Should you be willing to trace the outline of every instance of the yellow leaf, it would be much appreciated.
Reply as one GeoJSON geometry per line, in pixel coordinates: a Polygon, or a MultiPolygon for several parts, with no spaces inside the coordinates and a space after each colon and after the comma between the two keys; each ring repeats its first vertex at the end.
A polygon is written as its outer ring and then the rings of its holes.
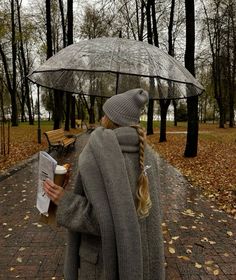
{"type": "Polygon", "coordinates": [[[173,236],[172,239],[174,240],[176,240],[180,237],[178,236],[173,236]]]}
{"type": "Polygon", "coordinates": [[[181,229],[188,229],[188,227],[184,226],[180,226],[181,229]]]}
{"type": "Polygon", "coordinates": [[[212,260],[208,260],[210,261],[205,261],[206,266],[207,265],[210,265],[214,263],[212,260]]]}
{"type": "Polygon", "coordinates": [[[177,256],[177,258],[182,259],[186,261],[189,261],[191,259],[189,257],[185,256],[177,256]]]}
{"type": "Polygon", "coordinates": [[[213,269],[213,273],[215,276],[219,275],[220,272],[219,269],[215,269],[214,271],[213,269]]]}
{"type": "Polygon", "coordinates": [[[169,249],[168,249],[171,254],[174,254],[175,253],[175,249],[173,247],[169,247],[169,249]]]}
{"type": "Polygon", "coordinates": [[[200,269],[201,267],[202,269],[202,265],[196,262],[195,265],[195,267],[200,269]]]}
{"type": "Polygon", "coordinates": [[[233,236],[233,233],[231,231],[227,231],[227,235],[231,236],[229,237],[233,236]]]}

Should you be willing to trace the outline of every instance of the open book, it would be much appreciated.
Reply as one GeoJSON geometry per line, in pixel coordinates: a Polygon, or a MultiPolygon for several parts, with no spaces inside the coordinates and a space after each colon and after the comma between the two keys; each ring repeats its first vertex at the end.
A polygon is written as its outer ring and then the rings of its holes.
{"type": "Polygon", "coordinates": [[[43,187],[43,183],[47,178],[53,181],[54,179],[54,175],[57,164],[57,161],[53,158],[47,153],[43,151],[40,151],[39,156],[39,161],[38,178],[37,197],[36,206],[40,213],[44,215],[48,215],[48,211],[50,202],[50,200],[46,194],[45,193],[43,187]]]}

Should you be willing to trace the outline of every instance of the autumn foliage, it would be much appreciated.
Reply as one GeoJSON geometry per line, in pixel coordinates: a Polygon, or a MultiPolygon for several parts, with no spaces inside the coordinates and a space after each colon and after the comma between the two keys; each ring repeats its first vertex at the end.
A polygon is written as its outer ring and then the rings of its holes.
{"type": "MultiPolygon", "coordinates": [[[[46,139],[46,137],[42,134],[46,131],[54,129],[53,128],[52,124],[48,122],[42,123],[41,128],[41,144],[38,144],[37,129],[37,125],[32,126],[25,123],[21,123],[18,127],[10,127],[10,140],[9,155],[3,156],[1,153],[0,158],[0,172],[2,172],[13,166],[21,161],[26,159],[41,150],[47,150],[48,146],[46,139]]],[[[72,129],[67,133],[72,134],[76,134],[82,131],[79,129],[72,129]]],[[[7,139],[7,130],[5,136],[7,139]]]]}
{"type": "Polygon", "coordinates": [[[219,129],[216,125],[202,125],[200,127],[198,149],[198,155],[194,158],[186,158],[183,156],[186,143],[186,135],[184,127],[168,128],[167,138],[167,142],[159,143],[159,134],[157,130],[154,135],[148,136],[148,140],[157,152],[170,163],[178,169],[187,179],[192,185],[202,188],[205,195],[212,200],[219,204],[219,207],[228,213],[236,216],[236,128],[219,129]]]}
{"type": "MultiPolygon", "coordinates": [[[[224,210],[228,213],[236,216],[236,128],[219,129],[216,124],[200,125],[198,152],[198,156],[194,158],[186,158],[183,156],[186,142],[186,126],[181,124],[176,127],[167,127],[167,142],[159,143],[159,130],[157,129],[153,135],[148,136],[148,141],[161,156],[178,169],[187,179],[193,185],[202,188],[205,195],[212,200],[219,204],[220,208],[224,210]]],[[[22,124],[18,127],[11,127],[10,134],[10,154],[6,156],[0,155],[0,172],[4,171],[41,150],[46,150],[48,146],[43,132],[52,129],[52,124],[46,123],[42,125],[42,144],[37,144],[37,125],[33,126],[26,124],[22,124]]],[[[82,131],[78,129],[75,129],[68,132],[76,134],[82,131]]]]}

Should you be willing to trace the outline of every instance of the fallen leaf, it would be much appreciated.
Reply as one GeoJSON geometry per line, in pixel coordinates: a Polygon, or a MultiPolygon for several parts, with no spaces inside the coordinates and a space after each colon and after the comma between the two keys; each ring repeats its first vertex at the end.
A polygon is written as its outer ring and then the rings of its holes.
{"type": "Polygon", "coordinates": [[[207,261],[205,261],[205,264],[208,265],[212,265],[214,262],[211,260],[207,261]]]}
{"type": "Polygon", "coordinates": [[[188,227],[184,226],[180,226],[181,229],[188,229],[188,227]]]}
{"type": "Polygon", "coordinates": [[[182,259],[186,261],[189,261],[191,259],[189,257],[185,256],[177,256],[177,258],[182,259]]]}
{"type": "Polygon", "coordinates": [[[213,273],[215,276],[219,275],[220,272],[219,269],[215,269],[214,271],[213,269],[213,273]]]}
{"type": "Polygon", "coordinates": [[[174,254],[175,253],[175,249],[173,247],[169,247],[169,249],[168,249],[171,254],[174,254]]]}
{"type": "Polygon", "coordinates": [[[202,265],[196,262],[195,265],[195,267],[199,269],[202,268],[202,265]]]}
{"type": "Polygon", "coordinates": [[[233,233],[231,231],[227,231],[227,235],[231,237],[232,235],[233,237],[233,233]]]}
{"type": "Polygon", "coordinates": [[[179,236],[173,236],[172,239],[175,240],[179,239],[179,236]]]}
{"type": "Polygon", "coordinates": [[[22,259],[23,258],[19,257],[15,260],[17,260],[17,262],[22,263],[22,259]]]}

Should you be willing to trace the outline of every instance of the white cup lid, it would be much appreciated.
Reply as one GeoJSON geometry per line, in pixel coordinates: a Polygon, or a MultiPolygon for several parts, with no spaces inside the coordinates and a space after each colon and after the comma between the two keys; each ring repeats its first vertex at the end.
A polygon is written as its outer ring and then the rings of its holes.
{"type": "Polygon", "coordinates": [[[55,174],[66,174],[67,170],[64,166],[58,165],[57,165],[55,170],[55,174]]]}

